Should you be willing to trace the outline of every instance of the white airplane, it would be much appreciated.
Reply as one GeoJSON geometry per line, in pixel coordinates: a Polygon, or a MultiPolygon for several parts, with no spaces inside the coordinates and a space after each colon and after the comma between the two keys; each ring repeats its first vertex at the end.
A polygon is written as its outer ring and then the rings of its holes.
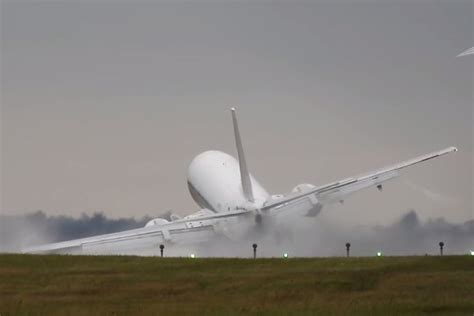
{"type": "Polygon", "coordinates": [[[460,57],[474,54],[474,47],[473,47],[469,49],[468,49],[457,56],[458,57],[460,57]]]}
{"type": "Polygon", "coordinates": [[[243,238],[248,235],[249,229],[257,229],[265,222],[284,214],[314,217],[320,213],[323,206],[344,201],[349,195],[365,188],[374,187],[381,191],[383,182],[397,177],[401,169],[456,151],[454,146],[387,167],[359,176],[347,178],[320,186],[305,184],[297,185],[290,193],[283,195],[270,195],[249,172],[245,157],[237,121],[235,108],[231,109],[238,160],[230,155],[220,151],[206,151],[193,158],[188,170],[187,181],[191,196],[201,209],[197,212],[182,218],[175,215],[171,215],[171,221],[160,218],[153,219],[142,228],[115,233],[44,245],[23,249],[27,253],[111,254],[135,253],[147,249],[157,250],[162,244],[167,246],[193,244],[208,241],[214,238],[223,237],[233,240],[243,238]]]}

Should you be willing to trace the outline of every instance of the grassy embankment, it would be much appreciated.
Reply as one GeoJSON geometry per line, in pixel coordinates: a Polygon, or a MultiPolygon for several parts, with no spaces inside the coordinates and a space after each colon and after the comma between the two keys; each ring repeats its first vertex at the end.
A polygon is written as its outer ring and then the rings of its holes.
{"type": "Polygon", "coordinates": [[[218,315],[248,314],[269,315],[305,314],[334,315],[424,315],[448,314],[459,315],[474,315],[474,256],[418,257],[275,259],[208,259],[124,257],[0,255],[0,312],[1,316],[38,314],[49,315],[144,315],[195,314],[218,315]]]}

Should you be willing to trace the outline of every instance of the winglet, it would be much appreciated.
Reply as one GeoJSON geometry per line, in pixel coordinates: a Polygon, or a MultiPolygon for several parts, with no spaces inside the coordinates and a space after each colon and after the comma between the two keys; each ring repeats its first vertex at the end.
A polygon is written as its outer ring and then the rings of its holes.
{"type": "Polygon", "coordinates": [[[250,176],[247,166],[242,144],[236,116],[236,110],[233,106],[231,109],[234,131],[236,145],[238,154],[240,170],[241,178],[241,182],[244,195],[249,202],[254,202],[254,198],[250,176]]]}

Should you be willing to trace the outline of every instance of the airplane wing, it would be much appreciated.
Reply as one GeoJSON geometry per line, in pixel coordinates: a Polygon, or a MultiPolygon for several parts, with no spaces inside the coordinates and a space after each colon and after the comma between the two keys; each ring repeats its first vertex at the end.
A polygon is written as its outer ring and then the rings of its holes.
{"type": "Polygon", "coordinates": [[[209,240],[215,233],[213,224],[222,219],[242,217],[253,212],[246,210],[239,210],[230,212],[199,216],[193,217],[192,215],[178,220],[169,222],[165,224],[146,227],[115,233],[102,235],[55,243],[22,249],[24,253],[34,253],[38,254],[42,253],[93,254],[133,254],[142,250],[157,249],[160,244],[168,242],[179,244],[196,243],[196,242],[209,240]]]}
{"type": "Polygon", "coordinates": [[[279,208],[306,197],[314,195],[321,204],[329,204],[336,201],[340,201],[349,195],[353,193],[368,187],[375,186],[382,190],[381,184],[384,182],[399,176],[399,170],[412,166],[449,153],[458,151],[456,147],[450,147],[445,149],[418,157],[359,176],[348,178],[325,185],[289,195],[284,198],[268,204],[261,208],[262,211],[266,211],[279,208]]]}

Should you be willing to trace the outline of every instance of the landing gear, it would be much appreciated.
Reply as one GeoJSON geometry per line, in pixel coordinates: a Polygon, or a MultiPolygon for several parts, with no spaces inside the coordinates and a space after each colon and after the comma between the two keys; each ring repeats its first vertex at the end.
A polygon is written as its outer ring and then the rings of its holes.
{"type": "Polygon", "coordinates": [[[263,219],[261,214],[257,214],[255,217],[255,221],[257,225],[261,225],[262,223],[262,221],[263,219]]]}

